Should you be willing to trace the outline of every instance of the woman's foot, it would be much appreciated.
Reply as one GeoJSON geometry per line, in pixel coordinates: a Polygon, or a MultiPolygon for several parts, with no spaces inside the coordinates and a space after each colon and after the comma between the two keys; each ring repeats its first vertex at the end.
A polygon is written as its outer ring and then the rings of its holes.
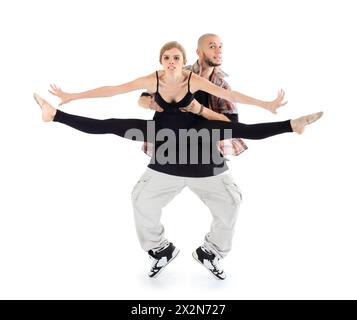
{"type": "Polygon", "coordinates": [[[301,134],[303,133],[306,126],[316,121],[322,117],[323,113],[324,112],[318,112],[316,113],[311,114],[292,120],[291,121],[291,125],[293,132],[295,132],[299,134],[301,134]]]}
{"type": "Polygon", "coordinates": [[[55,115],[57,111],[57,109],[56,109],[45,100],[38,95],[39,94],[34,93],[33,96],[38,105],[41,107],[42,113],[42,118],[44,122],[49,122],[53,120],[55,115]]]}

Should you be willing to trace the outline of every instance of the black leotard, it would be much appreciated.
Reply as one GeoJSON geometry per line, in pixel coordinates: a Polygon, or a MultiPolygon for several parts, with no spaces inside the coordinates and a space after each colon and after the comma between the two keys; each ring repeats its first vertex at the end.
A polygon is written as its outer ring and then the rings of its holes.
{"type": "Polygon", "coordinates": [[[158,72],[156,71],[157,82],[157,86],[156,91],[154,95],[155,102],[165,111],[161,112],[156,112],[153,119],[156,123],[157,128],[160,129],[169,128],[175,131],[178,129],[191,128],[197,119],[196,115],[190,112],[182,112],[180,109],[189,105],[193,101],[194,97],[190,90],[190,81],[192,72],[189,74],[187,91],[186,95],[178,102],[172,101],[173,102],[168,102],[164,100],[159,92],[159,81],[158,72]]]}

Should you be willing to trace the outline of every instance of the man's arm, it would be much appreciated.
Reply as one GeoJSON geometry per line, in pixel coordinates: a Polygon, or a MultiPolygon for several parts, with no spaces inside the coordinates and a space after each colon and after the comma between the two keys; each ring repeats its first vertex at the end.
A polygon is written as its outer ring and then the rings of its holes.
{"type": "Polygon", "coordinates": [[[191,112],[195,114],[197,114],[207,119],[208,120],[217,120],[230,122],[231,121],[228,117],[223,114],[218,113],[202,105],[195,99],[189,106],[184,108],[180,108],[182,112],[191,112]]]}
{"type": "Polygon", "coordinates": [[[218,113],[208,108],[204,107],[203,106],[203,110],[200,115],[208,120],[217,120],[229,122],[231,121],[226,115],[218,113]]]}

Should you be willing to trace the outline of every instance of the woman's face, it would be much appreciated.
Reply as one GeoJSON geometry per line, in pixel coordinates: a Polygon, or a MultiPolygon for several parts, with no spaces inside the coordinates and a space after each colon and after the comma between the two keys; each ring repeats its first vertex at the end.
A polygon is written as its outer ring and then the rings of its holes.
{"type": "Polygon", "coordinates": [[[165,71],[171,72],[180,71],[181,71],[184,65],[182,52],[178,49],[177,48],[173,48],[164,52],[161,58],[161,63],[165,71]]]}

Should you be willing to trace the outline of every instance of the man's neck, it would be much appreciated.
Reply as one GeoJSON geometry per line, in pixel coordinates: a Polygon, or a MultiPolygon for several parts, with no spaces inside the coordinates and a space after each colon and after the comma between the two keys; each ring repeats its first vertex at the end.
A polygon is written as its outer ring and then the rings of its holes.
{"type": "Polygon", "coordinates": [[[198,62],[201,68],[201,72],[200,76],[204,78],[209,79],[214,70],[214,67],[210,66],[206,63],[204,61],[200,61],[200,59],[198,62]]]}

